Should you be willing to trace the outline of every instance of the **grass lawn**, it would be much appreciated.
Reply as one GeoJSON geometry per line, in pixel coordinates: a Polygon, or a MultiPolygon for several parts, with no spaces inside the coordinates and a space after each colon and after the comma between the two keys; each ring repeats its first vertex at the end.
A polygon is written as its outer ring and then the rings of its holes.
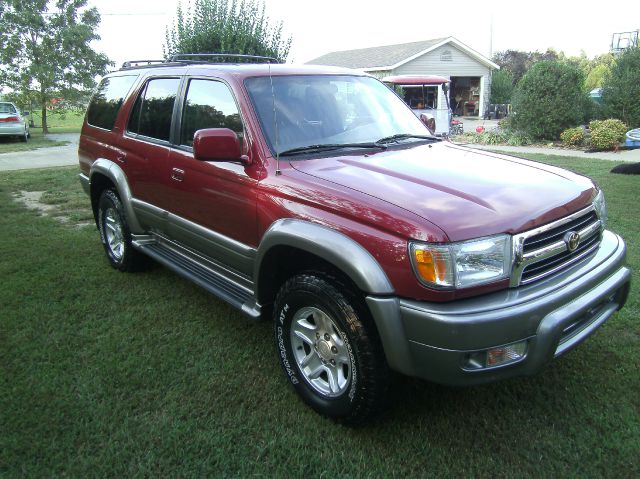
{"type": "MultiPolygon", "coordinates": [[[[50,133],[73,133],[80,132],[84,117],[84,111],[79,112],[77,111],[69,110],[67,111],[54,111],[47,112],[47,123],[50,133]]],[[[42,116],[40,110],[32,111],[32,118],[36,126],[41,132],[42,122],[42,116]]]]}
{"type": "Polygon", "coordinates": [[[303,405],[286,382],[277,360],[269,322],[253,322],[187,281],[158,266],[141,273],[122,274],[109,267],[94,226],[74,227],[91,216],[73,168],[0,173],[0,362],[0,477],[204,477],[208,476],[315,477],[634,477],[640,476],[640,310],[638,290],[640,265],[640,210],[637,205],[640,177],[609,174],[612,163],[538,155],[537,159],[593,176],[605,190],[609,208],[609,227],[626,237],[635,284],[627,307],[578,348],[552,364],[539,376],[472,388],[449,388],[403,377],[396,382],[390,411],[372,426],[352,430],[323,419],[303,405]],[[45,191],[41,201],[57,206],[59,215],[72,217],[66,222],[28,210],[10,198],[15,191],[45,191]]]}

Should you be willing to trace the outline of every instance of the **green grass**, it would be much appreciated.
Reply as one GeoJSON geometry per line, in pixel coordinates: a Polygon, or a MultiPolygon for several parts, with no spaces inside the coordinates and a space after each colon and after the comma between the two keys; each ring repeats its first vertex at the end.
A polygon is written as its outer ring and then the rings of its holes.
{"type": "Polygon", "coordinates": [[[69,143],[68,141],[61,141],[49,139],[39,131],[35,129],[30,129],[31,138],[25,143],[14,137],[0,137],[0,154],[4,153],[35,150],[42,148],[46,148],[65,145],[69,143]]]}
{"type": "Polygon", "coordinates": [[[611,228],[626,237],[635,284],[628,305],[586,342],[535,377],[464,389],[443,387],[410,378],[396,381],[390,411],[376,423],[354,431],[319,417],[296,398],[279,368],[269,322],[252,322],[222,302],[159,266],[138,274],[121,274],[108,266],[95,227],[77,228],[25,209],[9,198],[15,190],[47,191],[43,199],[80,218],[90,217],[74,168],[0,173],[0,373],[0,477],[196,477],[218,476],[299,477],[523,477],[638,477],[640,473],[640,307],[637,291],[640,267],[640,212],[637,206],[640,177],[609,174],[611,163],[558,157],[535,157],[588,175],[600,182],[607,195],[611,228]]]}
{"type": "MultiPolygon", "coordinates": [[[[78,112],[80,111],[67,110],[69,111],[53,111],[47,112],[47,124],[50,133],[73,133],[80,132],[83,123],[84,115],[84,111],[78,112]]],[[[41,131],[42,123],[42,116],[40,111],[37,110],[30,113],[32,118],[37,128],[41,131]]]]}

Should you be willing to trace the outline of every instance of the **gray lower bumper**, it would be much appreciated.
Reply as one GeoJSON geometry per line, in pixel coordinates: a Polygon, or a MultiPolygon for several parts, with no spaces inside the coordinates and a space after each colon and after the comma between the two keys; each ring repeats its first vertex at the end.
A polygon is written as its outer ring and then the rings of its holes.
{"type": "Polygon", "coordinates": [[[406,300],[367,298],[368,303],[380,332],[387,357],[392,368],[407,374],[446,384],[457,385],[479,384],[510,377],[534,374],[540,371],[549,361],[571,349],[588,337],[616,311],[624,305],[629,291],[631,272],[625,265],[626,249],[622,238],[605,230],[600,248],[595,255],[555,276],[529,285],[464,300],[439,304],[406,300]],[[469,368],[468,361],[475,352],[527,340],[526,355],[518,362],[491,368],[469,368]]]}

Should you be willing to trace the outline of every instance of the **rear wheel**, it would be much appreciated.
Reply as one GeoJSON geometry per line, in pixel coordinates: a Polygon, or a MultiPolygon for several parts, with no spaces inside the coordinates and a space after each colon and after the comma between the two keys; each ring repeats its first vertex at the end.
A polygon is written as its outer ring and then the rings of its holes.
{"type": "Polygon", "coordinates": [[[25,127],[25,129],[24,134],[20,136],[20,140],[23,142],[27,142],[28,140],[29,134],[25,127]]]}
{"type": "Polygon", "coordinates": [[[388,388],[389,372],[377,332],[362,302],[348,287],[332,276],[313,272],[300,274],[289,279],[279,291],[274,308],[274,331],[281,364],[290,382],[304,401],[319,413],[341,422],[349,424],[363,423],[378,413],[384,405],[388,388]]]}
{"type": "Polygon", "coordinates": [[[98,226],[102,242],[107,256],[111,265],[115,268],[121,271],[130,271],[134,270],[140,259],[140,253],[135,251],[131,243],[131,234],[126,219],[123,206],[120,199],[114,190],[108,189],[103,191],[100,197],[98,205],[98,226]]]}

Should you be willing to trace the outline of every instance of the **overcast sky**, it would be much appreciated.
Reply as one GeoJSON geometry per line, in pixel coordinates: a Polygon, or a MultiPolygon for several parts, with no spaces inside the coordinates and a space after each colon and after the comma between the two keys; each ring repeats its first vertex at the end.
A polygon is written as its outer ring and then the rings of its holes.
{"type": "MultiPolygon", "coordinates": [[[[293,40],[289,62],[304,63],[328,52],[453,36],[484,55],[508,49],[545,51],[549,47],[576,56],[583,49],[589,57],[609,51],[612,33],[640,29],[640,0],[589,3],[580,1],[542,0],[523,2],[502,0],[484,1],[449,1],[405,0],[401,2],[367,0],[265,0],[268,17],[273,21],[282,21],[286,32],[293,40]]],[[[89,0],[89,4],[97,7],[102,15],[100,31],[101,40],[95,44],[96,49],[105,53],[119,66],[127,59],[161,59],[166,27],[174,18],[178,0],[89,0]]]]}

